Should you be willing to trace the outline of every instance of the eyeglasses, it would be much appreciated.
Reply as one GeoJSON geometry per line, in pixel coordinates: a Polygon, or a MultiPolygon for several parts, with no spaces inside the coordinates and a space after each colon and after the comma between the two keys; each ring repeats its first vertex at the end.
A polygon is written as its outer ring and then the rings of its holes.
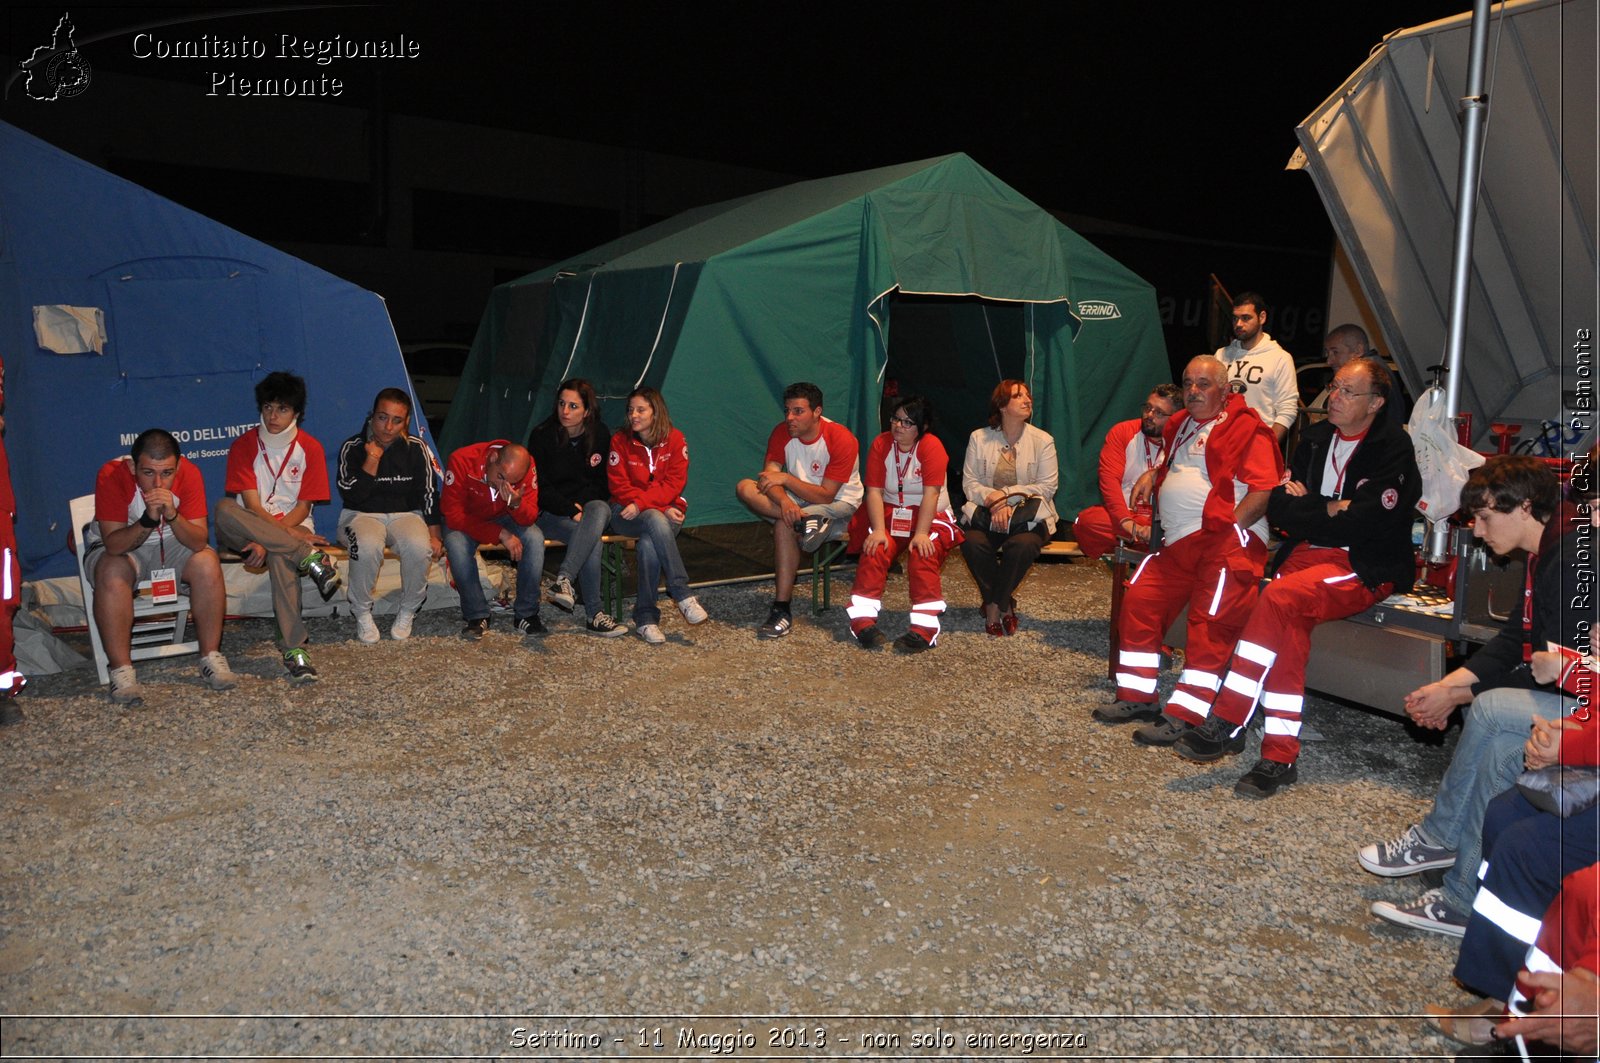
{"type": "Polygon", "coordinates": [[[891,424],[909,428],[916,428],[917,422],[906,417],[892,416],[890,419],[891,424]]]}
{"type": "Polygon", "coordinates": [[[1172,411],[1163,409],[1155,405],[1148,403],[1144,403],[1140,408],[1142,413],[1158,413],[1164,416],[1170,416],[1172,411]]]}
{"type": "Polygon", "coordinates": [[[1335,385],[1330,388],[1330,394],[1336,393],[1346,398],[1367,397],[1377,394],[1369,391],[1363,392],[1358,392],[1351,390],[1347,385],[1335,385]]]}

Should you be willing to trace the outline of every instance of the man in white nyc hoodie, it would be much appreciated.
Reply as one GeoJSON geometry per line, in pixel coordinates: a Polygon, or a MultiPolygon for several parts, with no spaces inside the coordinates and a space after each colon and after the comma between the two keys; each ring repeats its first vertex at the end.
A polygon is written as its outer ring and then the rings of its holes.
{"type": "Polygon", "coordinates": [[[1234,341],[1214,354],[1227,368],[1231,388],[1242,391],[1247,404],[1270,426],[1281,444],[1298,415],[1299,394],[1293,357],[1275,342],[1265,330],[1268,312],[1264,299],[1256,292],[1245,292],[1236,298],[1232,309],[1234,341]]]}

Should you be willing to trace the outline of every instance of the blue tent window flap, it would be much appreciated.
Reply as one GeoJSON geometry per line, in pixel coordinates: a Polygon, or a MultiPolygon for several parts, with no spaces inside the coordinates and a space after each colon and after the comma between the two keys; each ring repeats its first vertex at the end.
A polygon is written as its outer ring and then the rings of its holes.
{"type": "Polygon", "coordinates": [[[104,311],[98,307],[83,307],[57,304],[53,305],[37,305],[33,307],[33,327],[37,344],[41,349],[58,354],[90,354],[103,355],[107,340],[104,311]]]}
{"type": "Polygon", "coordinates": [[[232,372],[261,361],[262,344],[257,285],[254,277],[236,277],[228,279],[135,280],[113,286],[110,293],[116,352],[122,373],[131,378],[198,377],[221,372],[232,372]],[[181,315],[174,316],[173,307],[185,308],[181,315]]]}

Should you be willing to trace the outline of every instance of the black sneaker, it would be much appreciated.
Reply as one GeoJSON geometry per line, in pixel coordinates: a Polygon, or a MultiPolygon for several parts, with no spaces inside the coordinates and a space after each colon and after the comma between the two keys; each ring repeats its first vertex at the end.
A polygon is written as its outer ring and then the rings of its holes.
{"type": "Polygon", "coordinates": [[[827,518],[812,516],[796,521],[793,527],[798,538],[801,550],[808,553],[814,552],[827,538],[832,526],[832,521],[827,518]]]}
{"type": "Polygon", "coordinates": [[[290,682],[297,684],[314,682],[319,678],[316,670],[311,664],[308,652],[303,648],[296,647],[287,651],[283,655],[283,660],[290,682]]]}
{"type": "Polygon", "coordinates": [[[932,643],[913,630],[909,630],[896,639],[894,644],[896,648],[905,653],[912,654],[919,653],[932,648],[932,643]]]}
{"type": "Polygon", "coordinates": [[[885,636],[879,627],[875,624],[866,628],[853,632],[853,636],[863,649],[875,649],[884,642],[885,636]]]}
{"type": "Polygon", "coordinates": [[[787,610],[774,606],[770,611],[765,623],[756,629],[758,637],[765,639],[777,639],[789,635],[792,625],[791,613],[787,610]]]}
{"type": "Polygon", "coordinates": [[[1234,788],[1234,795],[1254,799],[1264,799],[1273,795],[1280,788],[1293,784],[1297,779],[1297,767],[1294,763],[1286,764],[1261,758],[1252,769],[1239,779],[1234,788]]]}
{"type": "Polygon", "coordinates": [[[1201,725],[1184,733],[1173,746],[1175,752],[1182,758],[1199,763],[1207,763],[1242,752],[1247,742],[1247,729],[1222,719],[1213,711],[1201,725]]]}
{"type": "Polygon", "coordinates": [[[1186,733],[1193,729],[1193,725],[1163,714],[1158,720],[1144,725],[1134,731],[1132,738],[1135,744],[1158,747],[1172,746],[1186,733]]]}
{"type": "Polygon", "coordinates": [[[1099,706],[1092,711],[1091,715],[1094,720],[1106,724],[1120,724],[1132,722],[1145,722],[1159,720],[1162,715],[1159,705],[1155,703],[1136,703],[1119,701],[1112,704],[1099,706]]]}
{"type": "Polygon", "coordinates": [[[321,550],[314,550],[299,563],[299,571],[312,579],[324,601],[329,600],[343,584],[333,561],[321,550]]]}
{"type": "Polygon", "coordinates": [[[544,636],[549,633],[538,614],[525,617],[517,617],[513,622],[513,631],[525,636],[544,636]]]}
{"type": "Polygon", "coordinates": [[[467,621],[461,633],[463,638],[473,641],[477,641],[484,638],[490,627],[490,619],[486,617],[467,621]]]}
{"type": "Polygon", "coordinates": [[[586,621],[585,629],[588,633],[602,637],[614,637],[627,634],[628,626],[620,624],[604,612],[597,612],[586,621]]]}

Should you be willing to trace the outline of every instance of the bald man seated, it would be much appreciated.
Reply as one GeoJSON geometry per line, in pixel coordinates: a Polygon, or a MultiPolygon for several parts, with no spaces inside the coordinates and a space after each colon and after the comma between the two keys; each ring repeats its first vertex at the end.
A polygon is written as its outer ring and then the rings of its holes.
{"type": "Polygon", "coordinates": [[[445,526],[444,547],[460,598],[465,626],[462,637],[472,640],[482,639],[489,629],[489,607],[479,579],[477,549],[480,544],[503,545],[517,566],[516,592],[513,607],[513,630],[522,635],[543,635],[547,632],[539,617],[540,587],[544,557],[544,533],[538,526],[537,475],[527,448],[501,439],[465,446],[455,451],[449,459],[440,505],[445,526]]]}

